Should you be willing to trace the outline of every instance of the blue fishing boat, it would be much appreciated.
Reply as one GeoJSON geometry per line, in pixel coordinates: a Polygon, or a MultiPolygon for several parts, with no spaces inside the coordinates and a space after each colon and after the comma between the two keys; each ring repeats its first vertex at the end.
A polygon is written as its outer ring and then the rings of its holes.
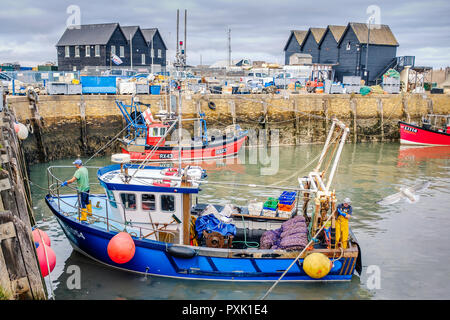
{"type": "MultiPolygon", "coordinates": [[[[129,154],[119,154],[111,156],[114,164],[100,168],[88,167],[89,170],[96,170],[99,183],[105,192],[89,196],[93,209],[82,209],[78,206],[80,194],[75,191],[71,194],[61,194],[61,180],[55,172],[61,167],[48,167],[49,192],[45,200],[75,250],[92,259],[107,266],[134,273],[182,279],[230,281],[350,281],[355,271],[361,274],[361,253],[356,239],[351,231],[346,247],[340,247],[335,243],[334,226],[336,215],[336,195],[330,187],[349,128],[335,119],[317,164],[307,177],[298,178],[294,187],[265,186],[284,194],[280,201],[285,200],[290,211],[280,212],[277,208],[271,216],[265,208],[210,205],[206,203],[196,203],[201,184],[227,185],[223,182],[208,181],[204,170],[200,167],[190,166],[176,168],[131,164],[129,154]],[[306,229],[304,247],[262,246],[262,237],[270,231],[286,231],[285,227],[294,221],[298,227],[306,229]],[[114,237],[120,234],[126,234],[132,242],[133,250],[126,262],[115,262],[111,255],[110,247],[114,237]],[[305,265],[308,258],[314,254],[326,257],[329,264],[321,275],[312,276],[305,265]],[[330,159],[334,159],[331,171],[326,178],[321,167],[334,141],[337,145],[330,159]],[[331,239],[327,239],[323,230],[327,222],[331,222],[331,239]],[[331,139],[336,128],[337,136],[331,139]]],[[[233,184],[239,186],[256,186],[233,184]]]]}

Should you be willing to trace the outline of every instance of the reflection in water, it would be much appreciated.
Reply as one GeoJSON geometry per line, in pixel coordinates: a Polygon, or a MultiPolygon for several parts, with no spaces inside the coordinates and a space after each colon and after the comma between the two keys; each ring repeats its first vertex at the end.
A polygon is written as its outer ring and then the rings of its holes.
{"type": "MultiPolygon", "coordinates": [[[[450,298],[450,259],[448,252],[450,221],[447,217],[450,200],[448,193],[450,181],[448,156],[427,154],[427,158],[403,158],[398,143],[374,144],[346,144],[333,184],[339,200],[348,197],[352,199],[354,216],[350,223],[362,250],[363,273],[361,277],[355,276],[349,283],[283,283],[278,285],[268,299],[383,299],[450,298]],[[431,181],[431,187],[423,191],[420,202],[413,204],[401,202],[387,206],[379,206],[376,201],[390,194],[397,192],[399,187],[411,185],[419,181],[431,181]],[[366,285],[369,275],[366,271],[369,265],[379,265],[381,273],[381,288],[369,290],[366,285]],[[404,165],[398,166],[400,159],[404,165]]],[[[57,256],[57,264],[52,276],[56,299],[259,299],[272,283],[234,283],[182,280],[136,275],[103,266],[73,251],[64,234],[44,202],[45,191],[34,185],[33,190],[33,203],[39,227],[48,232],[57,256]],[[68,265],[78,265],[81,269],[81,290],[67,290],[66,282],[70,274],[66,273],[68,265]]],[[[260,175],[261,164],[248,164],[249,148],[240,157],[239,170],[234,167],[223,167],[219,170],[208,170],[208,179],[212,181],[234,182],[244,184],[273,184],[291,175],[313,159],[321,150],[321,145],[307,145],[280,148],[279,169],[276,175],[260,175]]],[[[233,203],[244,205],[251,199],[263,200],[269,196],[279,196],[279,191],[263,188],[226,188],[210,185],[204,185],[198,201],[218,204],[233,203]]],[[[49,163],[31,166],[31,180],[41,186],[46,186],[45,170],[49,163]]],[[[92,159],[89,165],[98,166],[109,164],[109,157],[92,159]]],[[[70,178],[75,169],[58,169],[63,177],[70,178]]],[[[71,164],[72,159],[55,161],[51,165],[71,164]]],[[[91,182],[97,182],[93,170],[90,177],[91,182]]],[[[103,192],[98,185],[92,192],[103,192]]],[[[296,186],[295,179],[286,185],[296,186]]],[[[306,168],[299,176],[306,174],[310,168],[306,168]]]]}

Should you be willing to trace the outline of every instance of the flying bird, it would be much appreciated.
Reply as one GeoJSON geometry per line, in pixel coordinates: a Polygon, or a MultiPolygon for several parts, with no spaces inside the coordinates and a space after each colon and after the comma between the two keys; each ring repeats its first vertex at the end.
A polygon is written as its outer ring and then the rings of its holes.
{"type": "Polygon", "coordinates": [[[379,201],[377,201],[377,204],[382,205],[388,205],[396,203],[401,200],[405,199],[410,203],[414,203],[418,201],[419,201],[419,196],[420,195],[414,194],[425,189],[429,187],[430,183],[430,182],[426,181],[417,184],[411,187],[401,187],[397,193],[391,195],[386,197],[379,201]]]}

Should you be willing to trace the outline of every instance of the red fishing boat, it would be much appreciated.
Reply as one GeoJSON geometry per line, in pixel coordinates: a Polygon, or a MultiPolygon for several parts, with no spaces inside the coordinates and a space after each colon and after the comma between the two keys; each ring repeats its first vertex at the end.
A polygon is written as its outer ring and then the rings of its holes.
{"type": "Polygon", "coordinates": [[[441,115],[429,114],[422,119],[422,127],[416,124],[399,121],[400,133],[400,144],[425,145],[446,146],[450,146],[450,115],[441,115]]]}
{"type": "Polygon", "coordinates": [[[128,124],[128,133],[121,139],[118,140],[122,142],[122,153],[129,153],[132,161],[171,161],[180,159],[184,161],[197,160],[203,160],[225,158],[237,155],[248,135],[248,131],[241,129],[239,125],[234,125],[228,126],[222,136],[208,136],[206,122],[204,118],[205,114],[199,111],[199,118],[186,120],[194,120],[199,122],[200,134],[189,140],[185,140],[178,136],[178,141],[168,141],[167,137],[174,132],[180,120],[173,119],[170,113],[162,115],[163,121],[155,120],[152,115],[149,105],[141,103],[137,100],[133,101],[131,105],[126,105],[116,99],[117,104],[128,124]],[[144,105],[148,108],[142,112],[139,105],[144,105]]]}

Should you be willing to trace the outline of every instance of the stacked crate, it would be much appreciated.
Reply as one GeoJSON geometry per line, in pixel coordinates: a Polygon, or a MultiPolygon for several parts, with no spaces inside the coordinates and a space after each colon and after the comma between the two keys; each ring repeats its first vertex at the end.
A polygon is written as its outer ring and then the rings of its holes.
{"type": "Polygon", "coordinates": [[[399,78],[389,77],[383,77],[383,90],[388,93],[399,93],[400,91],[400,80],[399,78]]]}
{"type": "Polygon", "coordinates": [[[358,93],[360,92],[361,82],[361,77],[359,76],[344,76],[343,79],[343,85],[346,90],[346,93],[358,93]]]}
{"type": "Polygon", "coordinates": [[[278,200],[274,198],[269,197],[267,201],[265,203],[264,201],[263,210],[263,216],[274,217],[276,217],[277,213],[278,200]]]}
{"type": "Polygon", "coordinates": [[[294,212],[296,207],[296,197],[297,193],[295,191],[293,192],[284,191],[280,196],[278,199],[278,217],[286,218],[290,218],[294,212]]]}

